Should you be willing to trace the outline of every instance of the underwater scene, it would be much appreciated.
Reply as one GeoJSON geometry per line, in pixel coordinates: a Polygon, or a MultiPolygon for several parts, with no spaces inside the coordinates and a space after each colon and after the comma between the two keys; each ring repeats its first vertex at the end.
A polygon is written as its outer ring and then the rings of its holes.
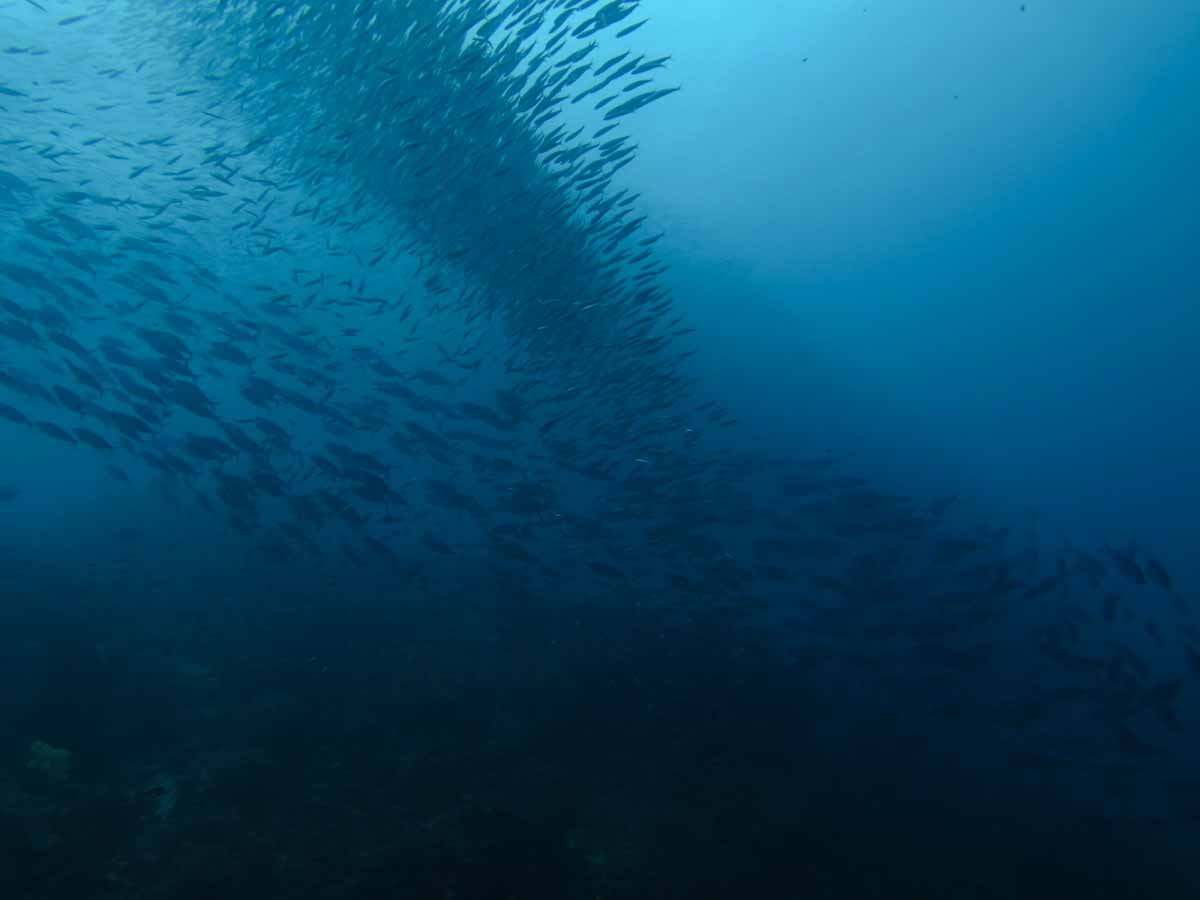
{"type": "Polygon", "coordinates": [[[0,896],[6,900],[542,900],[1196,898],[1200,890],[1200,5],[1191,0],[236,0],[0,0],[0,896]]]}

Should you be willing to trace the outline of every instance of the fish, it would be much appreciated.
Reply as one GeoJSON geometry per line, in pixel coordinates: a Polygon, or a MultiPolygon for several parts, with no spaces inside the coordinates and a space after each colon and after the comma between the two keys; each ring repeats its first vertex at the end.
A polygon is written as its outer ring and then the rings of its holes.
{"type": "Polygon", "coordinates": [[[934,563],[954,563],[979,550],[982,546],[979,542],[971,539],[946,539],[941,542],[934,558],[934,563]]]}
{"type": "Polygon", "coordinates": [[[1063,575],[1056,574],[1045,576],[1037,582],[1026,589],[1022,596],[1027,600],[1046,595],[1051,592],[1060,587],[1063,582],[1063,575]]]}
{"type": "Polygon", "coordinates": [[[125,470],[114,464],[109,464],[105,466],[106,471],[115,479],[124,483],[131,484],[132,480],[125,470]]]}
{"type": "Polygon", "coordinates": [[[12,423],[20,425],[30,425],[31,423],[27,416],[22,412],[16,408],[4,403],[0,402],[0,419],[6,420],[12,423]]]}
{"type": "Polygon", "coordinates": [[[1127,551],[1121,551],[1112,547],[1107,542],[1104,546],[1104,552],[1113,563],[1119,573],[1128,581],[1137,585],[1146,585],[1146,578],[1136,561],[1136,549],[1132,544],[1127,551]]]}
{"type": "Polygon", "coordinates": [[[43,420],[33,422],[34,427],[47,436],[65,443],[72,444],[78,443],[77,439],[63,428],[55,423],[43,420]]]}
{"type": "Polygon", "coordinates": [[[428,548],[439,554],[451,555],[455,552],[449,545],[430,534],[426,533],[422,538],[422,543],[428,548]]]}
{"type": "Polygon", "coordinates": [[[115,447],[100,435],[89,429],[82,427],[78,427],[72,430],[76,438],[81,442],[95,449],[107,452],[115,451],[115,447]]]}
{"type": "Polygon", "coordinates": [[[590,570],[601,577],[611,580],[626,580],[627,576],[624,572],[608,563],[600,561],[594,561],[589,564],[590,570]]]}
{"type": "Polygon", "coordinates": [[[1163,565],[1153,557],[1143,552],[1142,552],[1144,571],[1155,584],[1165,591],[1173,591],[1174,587],[1173,580],[1163,565]]]}
{"type": "Polygon", "coordinates": [[[610,109],[603,117],[607,121],[625,116],[637,111],[651,103],[670,95],[680,90],[680,87],[648,91],[638,95],[633,98],[610,109]]]}
{"type": "Polygon", "coordinates": [[[1113,592],[1109,592],[1105,596],[1103,601],[1104,605],[1104,616],[1106,621],[1110,623],[1115,622],[1119,601],[1119,596],[1113,592]]]}
{"type": "Polygon", "coordinates": [[[1200,679],[1200,650],[1189,644],[1184,647],[1186,657],[1193,674],[1200,679]]]}
{"type": "Polygon", "coordinates": [[[1109,723],[1111,731],[1121,752],[1127,756],[1143,758],[1153,755],[1157,752],[1155,748],[1137,736],[1127,724],[1118,720],[1114,720],[1109,723]]]}

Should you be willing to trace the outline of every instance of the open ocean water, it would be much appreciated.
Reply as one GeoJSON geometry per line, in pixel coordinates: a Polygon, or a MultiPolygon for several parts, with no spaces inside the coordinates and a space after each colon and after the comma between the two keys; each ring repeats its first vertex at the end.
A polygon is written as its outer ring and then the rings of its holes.
{"type": "Polygon", "coordinates": [[[1200,251],[1200,3],[1099,0],[810,0],[0,0],[0,895],[7,900],[386,900],[1193,898],[1200,895],[1200,251]]]}

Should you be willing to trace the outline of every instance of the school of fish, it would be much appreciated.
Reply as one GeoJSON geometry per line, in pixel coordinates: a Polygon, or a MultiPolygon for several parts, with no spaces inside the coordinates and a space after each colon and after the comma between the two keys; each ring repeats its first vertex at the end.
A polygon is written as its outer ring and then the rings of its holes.
{"type": "MultiPolygon", "coordinates": [[[[1165,765],[1187,745],[1186,705],[1200,675],[1200,636],[1187,594],[1153,553],[1135,541],[1048,550],[1032,537],[957,520],[955,497],[925,503],[871,484],[830,453],[795,459],[731,449],[734,414],[702,394],[694,357],[703,347],[667,286],[668,263],[636,193],[617,176],[637,155],[622,123],[673,93],[668,57],[630,49],[647,19],[636,0],[371,0],[342,4],[113,0],[64,17],[26,0],[39,25],[7,30],[0,62],[0,438],[57,442],[100,457],[114,485],[154,482],[167,502],[240,540],[248,564],[385,573],[437,593],[456,564],[486,571],[494,589],[606,597],[717,624],[721,633],[770,627],[803,665],[873,679],[877,696],[905,704],[913,751],[932,752],[919,736],[950,731],[995,764],[1080,774],[1133,793],[1153,784],[1179,816],[1200,817],[1200,780],[1165,765]]],[[[24,486],[2,483],[0,505],[17,499],[24,486]]]]}

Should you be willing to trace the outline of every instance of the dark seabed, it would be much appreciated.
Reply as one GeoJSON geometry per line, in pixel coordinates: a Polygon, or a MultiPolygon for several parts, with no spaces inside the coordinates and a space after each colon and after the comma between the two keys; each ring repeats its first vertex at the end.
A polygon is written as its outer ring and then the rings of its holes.
{"type": "Polygon", "coordinates": [[[0,0],[0,894],[5,900],[633,898],[1193,898],[1200,895],[1200,702],[1200,352],[1196,219],[1200,209],[1200,9],[1186,2],[779,3],[708,0],[0,0]]]}

